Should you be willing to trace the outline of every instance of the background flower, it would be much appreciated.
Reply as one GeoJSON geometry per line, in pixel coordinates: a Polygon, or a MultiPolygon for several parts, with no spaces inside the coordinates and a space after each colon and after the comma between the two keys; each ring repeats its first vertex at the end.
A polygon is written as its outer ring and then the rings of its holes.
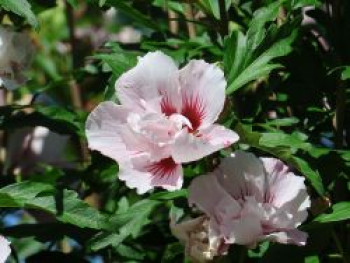
{"type": "Polygon", "coordinates": [[[236,151],[231,157],[224,159],[217,169],[212,173],[198,177],[193,180],[189,189],[189,203],[195,205],[210,217],[210,223],[212,228],[225,238],[225,242],[230,244],[234,243],[251,247],[255,247],[259,241],[266,240],[282,243],[292,243],[298,245],[306,245],[307,234],[296,228],[307,218],[307,210],[310,206],[310,200],[304,184],[304,178],[293,174],[279,159],[269,158],[257,158],[253,154],[240,151],[236,151]]]}

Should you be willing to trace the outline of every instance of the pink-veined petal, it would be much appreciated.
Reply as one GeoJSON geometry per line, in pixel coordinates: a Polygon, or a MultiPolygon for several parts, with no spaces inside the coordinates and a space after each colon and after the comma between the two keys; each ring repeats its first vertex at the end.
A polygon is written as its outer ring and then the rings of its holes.
{"type": "Polygon", "coordinates": [[[144,103],[153,101],[157,98],[162,97],[159,101],[158,110],[168,115],[170,115],[175,112],[181,103],[177,75],[178,69],[173,60],[168,56],[159,51],[151,52],[140,58],[136,66],[121,76],[116,83],[116,91],[122,104],[132,107],[135,110],[144,110],[145,106],[144,103]]]}
{"type": "Polygon", "coordinates": [[[126,154],[127,150],[124,142],[118,131],[119,131],[125,122],[129,111],[126,107],[114,104],[113,102],[103,102],[92,111],[89,116],[86,123],[86,133],[89,149],[96,150],[109,157],[119,162],[121,161],[125,161],[129,158],[126,154]]]}
{"type": "Polygon", "coordinates": [[[191,60],[185,67],[180,70],[179,76],[182,98],[182,107],[181,114],[190,120],[193,130],[204,129],[208,127],[216,121],[224,106],[226,82],[224,76],[223,71],[215,65],[206,63],[202,60],[191,60]]]}
{"type": "Polygon", "coordinates": [[[183,129],[177,136],[174,144],[172,150],[172,155],[175,161],[181,163],[185,163],[195,161],[200,159],[217,151],[229,146],[235,142],[239,139],[238,135],[234,132],[228,129],[223,126],[217,125],[211,125],[210,127],[202,131],[198,134],[189,133],[187,129],[183,129]]]}
{"type": "Polygon", "coordinates": [[[157,162],[151,162],[149,158],[146,154],[141,154],[138,156],[134,156],[131,160],[130,166],[128,165],[120,167],[119,178],[120,180],[125,181],[126,185],[130,188],[136,188],[137,194],[142,194],[156,187],[160,187],[167,190],[172,191],[176,190],[181,189],[183,182],[183,174],[181,165],[177,164],[170,158],[166,158],[161,160],[157,162]]]}
{"type": "Polygon", "coordinates": [[[218,167],[219,172],[218,180],[220,183],[233,198],[237,200],[242,199],[246,196],[254,196],[258,202],[262,202],[264,199],[264,192],[266,181],[265,171],[262,163],[259,158],[255,157],[253,154],[240,151],[236,151],[232,156],[224,159],[218,167]]]}
{"type": "Polygon", "coordinates": [[[266,201],[272,204],[276,207],[293,215],[293,219],[290,223],[290,225],[295,227],[301,224],[306,219],[308,214],[307,211],[311,204],[304,182],[305,181],[304,177],[298,176],[291,172],[290,173],[287,166],[279,160],[274,158],[261,158],[262,161],[267,172],[268,184],[265,195],[266,201]]]}
{"type": "Polygon", "coordinates": [[[2,236],[0,236],[0,263],[5,263],[7,259],[11,253],[10,242],[2,236]]]}

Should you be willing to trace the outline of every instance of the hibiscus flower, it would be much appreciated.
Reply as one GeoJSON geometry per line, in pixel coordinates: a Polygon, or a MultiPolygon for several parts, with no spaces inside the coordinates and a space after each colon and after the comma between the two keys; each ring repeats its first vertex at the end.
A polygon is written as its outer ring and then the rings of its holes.
{"type": "Polygon", "coordinates": [[[298,245],[306,245],[307,234],[296,228],[306,219],[308,214],[307,210],[310,206],[310,201],[303,178],[289,171],[288,167],[276,158],[258,158],[252,154],[239,151],[230,157],[225,158],[217,169],[212,173],[195,178],[189,188],[189,203],[196,206],[210,218],[210,228],[215,238],[223,237],[226,244],[237,244],[255,247],[257,243],[263,240],[268,240],[285,244],[290,243],[298,245]]]}
{"type": "Polygon", "coordinates": [[[238,134],[215,123],[224,106],[226,82],[222,70],[213,64],[209,64],[201,60],[192,60],[183,68],[179,70],[172,59],[160,52],[151,52],[140,58],[136,66],[122,75],[116,83],[116,92],[121,104],[110,102],[103,102],[89,115],[86,125],[86,131],[89,147],[117,161],[120,167],[119,178],[124,181],[128,187],[135,188],[140,195],[156,187],[161,187],[168,190],[181,189],[183,180],[182,163],[187,163],[198,160],[216,151],[229,146],[238,140],[238,134]]]}

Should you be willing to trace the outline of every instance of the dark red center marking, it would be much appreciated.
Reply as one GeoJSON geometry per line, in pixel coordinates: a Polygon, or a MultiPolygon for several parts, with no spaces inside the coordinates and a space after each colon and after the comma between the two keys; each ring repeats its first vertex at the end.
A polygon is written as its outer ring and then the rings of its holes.
{"type": "Polygon", "coordinates": [[[155,176],[163,177],[167,176],[167,177],[171,176],[175,173],[177,166],[177,165],[171,157],[163,159],[162,160],[156,163],[152,164],[147,167],[147,171],[154,175],[155,176]]]}
{"type": "Polygon", "coordinates": [[[189,129],[190,132],[194,132],[198,129],[202,122],[205,116],[204,104],[200,97],[194,95],[190,97],[185,95],[183,95],[182,101],[183,105],[182,106],[182,110],[181,114],[187,118],[190,122],[192,126],[192,129],[189,129]]]}

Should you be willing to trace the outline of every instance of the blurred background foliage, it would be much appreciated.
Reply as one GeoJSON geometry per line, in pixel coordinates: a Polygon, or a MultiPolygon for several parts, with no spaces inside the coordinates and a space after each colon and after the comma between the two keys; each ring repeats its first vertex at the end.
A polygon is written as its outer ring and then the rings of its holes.
{"type": "MultiPolygon", "coordinates": [[[[180,66],[192,59],[203,59],[223,67],[228,84],[226,105],[219,121],[239,133],[241,140],[234,148],[249,149],[263,156],[277,156],[306,178],[312,202],[309,220],[302,228],[310,234],[308,246],[300,247],[263,243],[256,250],[250,250],[246,258],[240,257],[242,248],[238,246],[232,248],[228,257],[219,262],[303,262],[307,263],[328,262],[350,262],[350,203],[349,199],[350,187],[350,107],[349,85],[350,75],[350,2],[346,0],[177,0],[0,0],[0,17],[2,24],[29,34],[35,47],[35,54],[32,65],[27,73],[28,82],[13,92],[2,90],[6,102],[0,108],[1,147],[0,180],[1,233],[12,241],[13,252],[10,262],[185,262],[183,248],[169,231],[169,214],[183,215],[191,213],[186,200],[187,190],[168,192],[158,190],[140,197],[117,179],[118,167],[114,162],[96,152],[88,152],[84,135],[84,124],[87,114],[102,100],[118,101],[114,93],[114,80],[137,63],[137,56],[153,50],[160,50],[173,57],[180,66]]],[[[193,177],[211,170],[220,156],[227,154],[227,150],[185,167],[185,187],[193,177]]]]}

